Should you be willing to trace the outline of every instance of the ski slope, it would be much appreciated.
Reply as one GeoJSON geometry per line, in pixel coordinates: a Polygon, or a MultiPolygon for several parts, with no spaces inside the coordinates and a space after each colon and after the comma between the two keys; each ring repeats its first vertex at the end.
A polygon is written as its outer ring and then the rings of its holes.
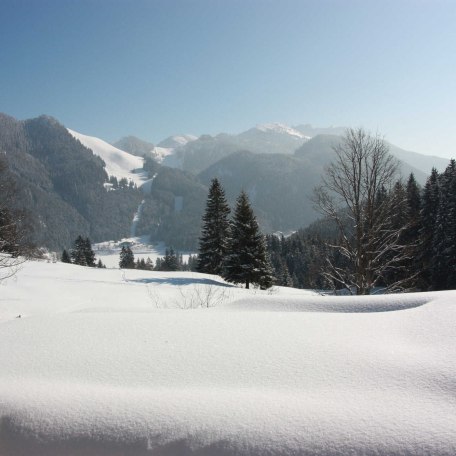
{"type": "Polygon", "coordinates": [[[125,178],[132,181],[140,188],[148,180],[147,173],[143,171],[143,163],[144,159],[125,152],[98,138],[82,134],[72,130],[68,129],[69,133],[75,138],[79,140],[84,146],[92,150],[94,154],[102,158],[106,165],[105,169],[109,176],[115,176],[118,180],[125,178]]]}
{"type": "Polygon", "coordinates": [[[218,455],[456,455],[456,291],[446,292],[364,297],[324,297],[309,291],[279,288],[270,291],[248,290],[231,286],[215,276],[179,272],[173,273],[110,269],[100,270],[58,263],[28,262],[14,279],[0,285],[0,455],[98,455],[218,455]]]}

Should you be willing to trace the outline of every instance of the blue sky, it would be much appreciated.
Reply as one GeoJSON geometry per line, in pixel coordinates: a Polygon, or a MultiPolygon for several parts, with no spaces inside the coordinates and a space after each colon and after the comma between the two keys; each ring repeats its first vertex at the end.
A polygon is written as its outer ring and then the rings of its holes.
{"type": "Polygon", "coordinates": [[[112,141],[129,134],[155,142],[175,133],[215,134],[219,132],[238,133],[259,123],[280,122],[291,125],[310,123],[316,126],[362,126],[381,133],[391,142],[410,150],[447,157],[456,155],[456,0],[413,1],[326,0],[149,0],[0,0],[0,110],[22,120],[45,113],[53,116],[72,129],[112,141]]]}

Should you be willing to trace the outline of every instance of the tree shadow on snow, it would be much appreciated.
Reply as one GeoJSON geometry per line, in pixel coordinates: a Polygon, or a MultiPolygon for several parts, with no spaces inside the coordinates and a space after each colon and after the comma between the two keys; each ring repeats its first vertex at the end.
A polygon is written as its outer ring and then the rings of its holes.
{"type": "Polygon", "coordinates": [[[212,279],[202,278],[193,278],[171,277],[167,277],[165,278],[151,278],[131,279],[127,279],[128,282],[140,283],[145,284],[161,284],[181,286],[192,285],[213,285],[221,287],[225,287],[229,288],[234,287],[234,285],[221,282],[212,279]]]}

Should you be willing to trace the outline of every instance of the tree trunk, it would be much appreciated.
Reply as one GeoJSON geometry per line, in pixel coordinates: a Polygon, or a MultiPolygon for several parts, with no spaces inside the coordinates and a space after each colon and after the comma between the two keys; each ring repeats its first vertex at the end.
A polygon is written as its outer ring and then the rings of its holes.
{"type": "Polygon", "coordinates": [[[250,283],[248,279],[246,279],[246,289],[250,289],[249,288],[250,283]]]}

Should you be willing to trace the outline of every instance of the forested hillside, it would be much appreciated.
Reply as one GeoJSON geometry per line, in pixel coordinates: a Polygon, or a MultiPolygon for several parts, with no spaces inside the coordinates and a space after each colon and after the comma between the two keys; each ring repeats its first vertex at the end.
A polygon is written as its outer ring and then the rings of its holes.
{"type": "Polygon", "coordinates": [[[91,237],[93,241],[120,237],[128,234],[132,216],[141,198],[141,193],[135,188],[127,187],[109,191],[104,185],[108,180],[103,161],[71,136],[66,129],[54,119],[46,116],[24,121],[18,121],[8,115],[0,114],[0,151],[5,155],[10,172],[16,185],[17,193],[13,203],[16,209],[27,211],[31,229],[28,234],[31,241],[38,245],[56,249],[69,246],[78,234],[91,237]]]}

